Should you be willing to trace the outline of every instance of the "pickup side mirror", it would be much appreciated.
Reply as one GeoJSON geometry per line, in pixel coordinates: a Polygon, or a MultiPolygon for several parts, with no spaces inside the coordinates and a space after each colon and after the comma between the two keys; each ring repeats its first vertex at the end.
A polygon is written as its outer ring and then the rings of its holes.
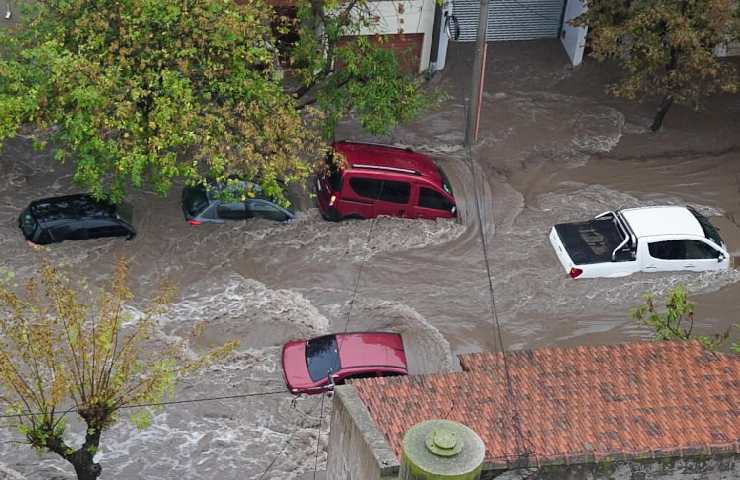
{"type": "Polygon", "coordinates": [[[719,253],[717,260],[719,264],[720,263],[726,259],[726,257],[723,253],[719,253]]]}
{"type": "Polygon", "coordinates": [[[451,214],[454,216],[456,215],[457,211],[457,210],[456,206],[453,205],[450,210],[451,214]]]}

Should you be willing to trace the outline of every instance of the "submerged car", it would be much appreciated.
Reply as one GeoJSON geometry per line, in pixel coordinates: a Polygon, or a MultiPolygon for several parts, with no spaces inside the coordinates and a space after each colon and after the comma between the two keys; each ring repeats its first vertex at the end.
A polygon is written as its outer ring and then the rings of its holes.
{"type": "Polygon", "coordinates": [[[671,206],[652,206],[605,212],[586,222],[557,224],[551,229],[549,239],[562,266],[571,278],[622,277],[637,272],[687,271],[697,272],[728,269],[732,260],[726,245],[711,222],[691,207],[671,206]]]}
{"type": "Polygon", "coordinates": [[[136,236],[136,231],[132,225],[130,209],[122,208],[112,203],[102,200],[98,200],[87,194],[73,195],[49,198],[34,201],[20,214],[18,224],[26,240],[38,244],[58,243],[67,240],[83,240],[107,237],[124,237],[129,240],[136,236]]]}
{"type": "Polygon", "coordinates": [[[363,332],[359,333],[331,334],[307,340],[292,341],[284,345],[282,353],[283,374],[288,388],[293,394],[318,394],[332,389],[334,385],[343,383],[349,379],[383,376],[407,375],[407,364],[402,337],[398,334],[383,332],[363,332]]]}
{"type": "Polygon", "coordinates": [[[376,144],[352,142],[338,142],[333,145],[333,151],[327,160],[327,166],[317,175],[316,188],[318,207],[323,217],[328,220],[359,219],[373,218],[382,215],[412,218],[454,218],[457,214],[457,208],[450,183],[442,169],[438,167],[430,157],[410,149],[376,144]],[[336,158],[337,154],[344,159],[339,166],[336,158]]]}
{"type": "Polygon", "coordinates": [[[252,218],[261,218],[281,222],[291,220],[296,216],[289,210],[278,205],[263,195],[258,185],[243,181],[239,181],[228,185],[215,183],[206,186],[200,185],[185,187],[182,192],[182,208],[186,221],[192,225],[199,225],[205,223],[223,223],[227,220],[244,220],[252,218]],[[253,191],[255,196],[237,200],[223,200],[225,194],[230,188],[233,196],[239,197],[246,190],[253,191]]]}

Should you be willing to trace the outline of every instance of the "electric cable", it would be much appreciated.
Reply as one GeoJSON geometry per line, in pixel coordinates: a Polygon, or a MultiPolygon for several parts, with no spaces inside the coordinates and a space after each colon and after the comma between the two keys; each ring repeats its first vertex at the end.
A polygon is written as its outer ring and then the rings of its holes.
{"type": "MultiPolygon", "coordinates": [[[[359,287],[359,285],[364,268],[368,258],[363,258],[363,259],[358,270],[353,289],[353,293],[351,298],[344,327],[343,332],[346,333],[351,320],[351,315],[354,304],[359,287]]],[[[369,245],[372,238],[373,231],[377,218],[377,216],[371,220],[371,223],[365,243],[367,245],[369,245]]],[[[385,182],[381,180],[381,185],[375,200],[377,204],[384,190],[385,182]]]]}
{"type": "MultiPolygon", "coordinates": [[[[119,410],[127,409],[185,404],[212,401],[226,400],[265,396],[280,394],[284,394],[287,392],[283,389],[274,391],[256,392],[245,394],[239,394],[223,396],[206,397],[182,400],[177,400],[126,405],[119,407],[119,410]]],[[[42,412],[26,412],[18,414],[1,414],[0,418],[15,418],[29,416],[39,416],[49,414],[42,412]]],[[[59,413],[65,414],[78,411],[76,407],[59,413]]]]}
{"type": "MultiPolygon", "coordinates": [[[[486,272],[491,309],[492,325],[495,330],[502,358],[506,385],[507,395],[512,423],[516,434],[515,445],[517,456],[528,455],[530,451],[524,452],[522,445],[524,438],[521,426],[520,417],[513,400],[513,386],[500,322],[498,317],[493,280],[493,271],[488,253],[488,245],[485,236],[478,189],[476,178],[475,164],[472,153],[472,147],[469,143],[465,145],[466,159],[471,173],[473,185],[473,191],[482,250],[486,272]]],[[[467,112],[470,108],[469,100],[466,104],[466,138],[473,138],[468,134],[472,128],[467,112]]]]}
{"type": "MultiPolygon", "coordinates": [[[[280,451],[273,459],[267,467],[260,476],[258,480],[263,480],[267,474],[272,468],[275,464],[277,460],[281,457],[286,450],[293,438],[300,430],[296,429],[289,435],[280,451]]],[[[312,415],[316,409],[317,405],[309,412],[303,415],[312,415]]]]}
{"type": "Polygon", "coordinates": [[[315,463],[313,475],[313,480],[317,480],[316,479],[318,464],[318,459],[320,443],[321,433],[321,428],[323,419],[324,407],[324,400],[327,393],[322,393],[321,406],[319,421],[317,436],[316,447],[315,459],[315,463]]]}

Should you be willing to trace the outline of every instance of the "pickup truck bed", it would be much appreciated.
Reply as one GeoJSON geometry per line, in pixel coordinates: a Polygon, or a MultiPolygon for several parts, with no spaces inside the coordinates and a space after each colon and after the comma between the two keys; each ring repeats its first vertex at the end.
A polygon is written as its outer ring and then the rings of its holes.
{"type": "Polygon", "coordinates": [[[610,217],[595,219],[585,222],[559,224],[555,225],[555,229],[563,245],[574,264],[579,265],[599,263],[612,261],[611,255],[624,239],[623,235],[614,223],[614,218],[610,217]]]}

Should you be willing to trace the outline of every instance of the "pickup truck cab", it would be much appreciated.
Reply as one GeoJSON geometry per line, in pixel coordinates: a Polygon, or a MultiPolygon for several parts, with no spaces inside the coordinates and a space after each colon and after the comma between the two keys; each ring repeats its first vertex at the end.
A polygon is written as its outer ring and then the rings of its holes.
{"type": "Polygon", "coordinates": [[[621,277],[637,272],[691,271],[706,271],[729,269],[731,258],[717,230],[706,218],[690,207],[670,206],[655,206],[605,212],[586,222],[558,224],[552,228],[549,238],[559,260],[565,270],[572,278],[621,277]]]}

